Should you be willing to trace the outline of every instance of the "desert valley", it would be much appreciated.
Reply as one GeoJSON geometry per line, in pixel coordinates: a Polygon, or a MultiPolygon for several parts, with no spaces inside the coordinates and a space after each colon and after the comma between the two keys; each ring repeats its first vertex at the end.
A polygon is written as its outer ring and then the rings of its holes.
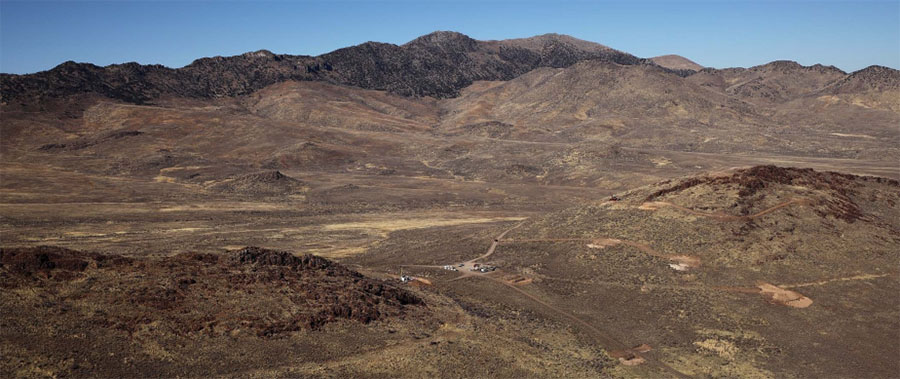
{"type": "Polygon", "coordinates": [[[900,371],[900,166],[900,70],[876,65],[848,73],[830,65],[775,61],[747,68],[707,68],[677,55],[645,58],[561,34],[483,42],[455,32],[434,32],[401,45],[371,42],[316,56],[282,55],[262,50],[235,56],[202,58],[182,68],[129,63],[106,66],[69,62],[33,75],[0,74],[0,350],[2,377],[198,377],[895,377],[900,371]]]}

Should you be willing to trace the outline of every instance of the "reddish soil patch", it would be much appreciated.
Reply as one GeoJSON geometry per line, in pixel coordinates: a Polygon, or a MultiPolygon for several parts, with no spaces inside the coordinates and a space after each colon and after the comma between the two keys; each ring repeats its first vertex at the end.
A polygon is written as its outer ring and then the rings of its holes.
{"type": "Polygon", "coordinates": [[[641,344],[629,349],[611,351],[608,353],[610,357],[618,359],[620,363],[626,366],[635,366],[646,362],[646,360],[639,354],[648,352],[652,350],[652,346],[645,344],[641,344]]]}
{"type": "Polygon", "coordinates": [[[503,280],[512,285],[519,286],[523,286],[532,283],[534,279],[518,275],[507,275],[503,280]]]}
{"type": "Polygon", "coordinates": [[[411,280],[408,284],[415,287],[430,286],[434,285],[433,284],[430,280],[416,277],[411,280]]]}
{"type": "Polygon", "coordinates": [[[670,260],[676,263],[669,264],[669,267],[677,271],[688,271],[695,268],[699,267],[700,263],[699,258],[681,255],[682,256],[676,256],[670,257],[670,260]]]}
{"type": "Polygon", "coordinates": [[[812,300],[797,292],[782,288],[769,283],[759,282],[757,285],[761,291],[760,293],[771,301],[780,304],[796,308],[805,308],[810,306],[813,302],[812,300]]]}

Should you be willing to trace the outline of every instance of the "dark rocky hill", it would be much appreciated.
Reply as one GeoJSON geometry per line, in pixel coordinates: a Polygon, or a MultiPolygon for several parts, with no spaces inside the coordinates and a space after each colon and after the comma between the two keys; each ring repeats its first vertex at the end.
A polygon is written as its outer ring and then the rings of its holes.
{"type": "Polygon", "coordinates": [[[852,93],[872,91],[877,91],[900,90],[900,70],[893,69],[888,67],[873,65],[852,73],[845,78],[835,83],[830,89],[835,93],[852,93]]]}
{"type": "Polygon", "coordinates": [[[226,192],[232,192],[255,195],[280,195],[303,191],[303,183],[276,170],[269,171],[242,175],[236,178],[229,179],[211,186],[213,189],[226,192]]]}
{"type": "Polygon", "coordinates": [[[92,284],[112,291],[87,291],[91,304],[106,304],[112,316],[96,327],[126,330],[132,330],[151,319],[175,333],[192,334],[210,332],[225,334],[241,328],[264,337],[293,331],[318,328],[326,324],[346,320],[365,323],[403,315],[408,307],[422,307],[425,303],[415,295],[388,282],[369,278],[330,260],[312,255],[299,256],[286,252],[250,247],[222,255],[213,254],[185,253],[159,259],[138,259],[78,251],[55,247],[42,246],[31,248],[0,249],[0,279],[3,287],[12,288],[38,283],[42,286],[63,286],[70,281],[89,278],[92,284]],[[271,311],[269,318],[263,320],[251,314],[264,309],[271,311]],[[215,319],[216,330],[202,330],[211,320],[210,315],[215,319]]]}
{"type": "Polygon", "coordinates": [[[87,63],[66,62],[50,70],[26,75],[0,74],[0,95],[3,103],[34,103],[44,99],[83,93],[96,93],[107,97],[132,103],[145,103],[166,95],[194,98],[210,98],[248,94],[272,84],[289,80],[322,81],[388,91],[407,96],[451,97],[476,80],[508,80],[538,67],[566,67],[582,60],[597,59],[624,64],[642,64],[650,61],[597,44],[561,35],[545,35],[523,39],[499,41],[478,41],[456,32],[436,32],[415,39],[403,45],[369,42],[337,50],[317,57],[275,54],[264,50],[228,57],[201,58],[182,68],[174,69],[158,65],[143,65],[130,63],[101,67],[87,63]]]}

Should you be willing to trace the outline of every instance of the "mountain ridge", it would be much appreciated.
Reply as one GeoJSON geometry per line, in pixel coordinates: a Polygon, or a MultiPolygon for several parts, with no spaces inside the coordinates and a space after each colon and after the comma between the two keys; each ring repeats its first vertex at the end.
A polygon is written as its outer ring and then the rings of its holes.
{"type": "MultiPolygon", "coordinates": [[[[476,40],[464,34],[450,31],[438,31],[418,37],[401,45],[371,41],[331,51],[317,56],[277,54],[267,50],[258,50],[231,56],[201,57],[180,68],[172,68],[157,64],[144,64],[129,62],[104,66],[67,61],[49,70],[28,74],[0,74],[0,102],[27,104],[84,93],[95,93],[109,98],[137,104],[149,103],[166,96],[204,99],[246,95],[273,84],[288,81],[317,81],[391,92],[405,96],[447,98],[457,97],[461,89],[478,80],[510,80],[539,67],[563,68],[585,60],[597,60],[627,65],[655,65],[684,77],[698,73],[743,72],[771,68],[791,69],[802,68],[846,74],[833,66],[802,66],[792,61],[777,61],[748,68],[706,69],[683,57],[675,64],[659,63],[665,56],[646,59],[597,43],[565,35],[551,33],[525,38],[498,40],[476,40]]],[[[898,71],[886,67],[888,74],[898,71]]]]}
{"type": "Polygon", "coordinates": [[[368,42],[339,49],[317,56],[278,54],[262,50],[226,57],[219,56],[200,58],[181,68],[171,68],[160,65],[143,65],[132,62],[101,67],[90,63],[65,62],[49,70],[26,75],[0,74],[0,102],[32,102],[87,92],[93,92],[111,98],[139,104],[170,95],[192,98],[209,98],[245,95],[269,85],[290,80],[307,81],[321,81],[387,91],[407,96],[455,97],[460,89],[477,80],[508,80],[538,67],[565,67],[585,59],[597,59],[624,64],[652,64],[647,60],[619,51],[572,38],[541,36],[521,40],[479,41],[457,32],[435,32],[415,39],[403,45],[375,42],[368,42]]]}

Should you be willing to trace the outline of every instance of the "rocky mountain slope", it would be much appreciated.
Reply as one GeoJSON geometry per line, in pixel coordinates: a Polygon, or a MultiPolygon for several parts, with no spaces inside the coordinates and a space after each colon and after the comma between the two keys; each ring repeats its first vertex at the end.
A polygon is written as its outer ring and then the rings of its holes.
{"type": "MultiPolygon", "coordinates": [[[[87,63],[66,62],[50,70],[28,75],[0,74],[0,100],[5,104],[29,105],[80,94],[95,94],[111,99],[140,104],[172,97],[207,99],[222,97],[247,95],[270,85],[287,81],[321,81],[369,89],[382,90],[406,96],[456,97],[461,89],[477,81],[509,80],[540,67],[562,68],[584,61],[593,60],[624,65],[653,65],[680,76],[690,76],[689,81],[752,101],[768,104],[786,101],[847,79],[847,74],[831,66],[815,65],[806,68],[790,61],[778,61],[745,69],[706,69],[676,54],[644,59],[598,44],[563,35],[548,34],[527,38],[496,41],[478,41],[456,32],[434,32],[401,45],[372,42],[336,50],[316,57],[275,54],[263,50],[230,57],[201,58],[184,67],[175,69],[162,66],[127,63],[100,67],[87,63]]],[[[863,80],[883,83],[870,88],[885,89],[896,85],[896,69],[873,67],[860,71],[859,76],[878,76],[863,80]]],[[[858,86],[845,83],[834,88],[858,86]]]]}
{"type": "MultiPolygon", "coordinates": [[[[134,109],[101,117],[123,126],[121,117],[141,117],[182,108],[194,118],[239,118],[239,125],[255,119],[275,125],[260,132],[236,131],[245,138],[241,149],[259,168],[278,169],[305,162],[331,168],[360,160],[346,146],[317,138],[325,132],[340,142],[369,140],[377,146],[392,145],[395,139],[377,133],[400,134],[417,141],[443,136],[487,138],[534,142],[623,144],[628,147],[716,153],[771,153],[804,156],[877,159],[889,155],[900,139],[895,126],[900,120],[900,70],[874,66],[849,74],[827,65],[803,66],[791,61],[778,61],[750,68],[673,70],[594,43],[554,34],[499,41],[477,41],[458,33],[436,32],[401,45],[370,43],[341,49],[318,57],[300,57],[258,52],[232,57],[203,58],[181,69],[126,64],[104,68],[68,63],[44,73],[2,77],[4,143],[21,146],[22,140],[50,152],[83,150],[89,144],[112,142],[111,137],[80,125],[110,107],[109,102],[151,103],[155,106],[137,114],[134,109]],[[324,129],[313,132],[302,129],[290,133],[291,124],[324,129]],[[271,153],[277,156],[262,164],[254,156],[271,153]],[[340,138],[341,130],[355,131],[340,138]],[[288,138],[268,139],[275,134],[288,138]]],[[[459,160],[455,154],[435,154],[443,149],[425,149],[426,157],[415,156],[444,171],[461,172],[440,162],[459,160]]],[[[126,130],[106,125],[102,133],[142,132],[135,127],[126,130]]],[[[181,124],[176,135],[207,131],[181,124]]],[[[148,140],[124,135],[115,141],[148,140]]],[[[134,119],[129,124],[151,126],[147,121],[134,119]]],[[[397,171],[380,162],[367,162],[397,171]]]]}
{"type": "Polygon", "coordinates": [[[712,111],[721,109],[725,112],[739,111],[739,104],[731,106],[728,97],[709,92],[658,66],[626,66],[588,60],[565,69],[538,69],[513,80],[493,85],[483,90],[473,87],[458,98],[449,100],[449,108],[459,111],[447,113],[444,123],[463,124],[493,120],[508,122],[524,128],[534,128],[541,127],[555,132],[568,126],[579,125],[588,126],[594,121],[607,120],[615,125],[616,120],[641,118],[648,119],[689,117],[698,120],[708,119],[712,111]]]}
{"type": "Polygon", "coordinates": [[[316,57],[276,54],[266,51],[251,52],[236,56],[199,59],[184,67],[173,69],[161,66],[130,63],[100,67],[85,63],[66,62],[48,71],[25,75],[0,75],[0,92],[4,103],[29,103],[45,99],[85,93],[96,93],[110,98],[132,103],[143,103],[165,96],[200,98],[245,95],[270,85],[289,80],[309,80],[345,84],[367,89],[378,89],[409,96],[451,97],[476,80],[508,80],[538,67],[565,67],[582,60],[595,59],[623,64],[640,64],[650,62],[598,44],[552,34],[523,39],[500,41],[478,41],[456,32],[434,32],[401,45],[372,42],[336,50],[316,57]]]}
{"type": "Polygon", "coordinates": [[[882,83],[880,89],[848,94],[830,95],[839,81],[862,82],[868,69],[849,75],[825,66],[804,67],[792,62],[778,62],[749,69],[705,69],[685,78],[656,66],[642,65],[620,65],[587,60],[563,69],[541,68],[506,82],[480,82],[465,89],[458,98],[443,100],[441,128],[449,133],[487,133],[514,139],[565,141],[603,140],[620,142],[633,146],[656,146],[667,150],[716,152],[753,150],[794,155],[818,155],[856,157],[873,152],[872,157],[883,154],[899,136],[895,127],[900,122],[900,114],[896,110],[900,94],[891,82],[900,77],[900,71],[888,69],[868,81],[882,83]]]}
{"type": "MultiPolygon", "coordinates": [[[[788,74],[759,73],[772,86],[787,88],[773,105],[763,105],[758,99],[693,80],[697,74],[713,78],[717,71],[706,70],[686,78],[654,65],[623,65],[591,59],[563,68],[540,68],[506,81],[477,81],[452,99],[411,98],[385,92],[310,81],[277,83],[249,95],[208,100],[177,98],[160,99],[157,105],[132,105],[86,94],[32,106],[45,108],[44,113],[5,104],[0,143],[6,162],[37,162],[94,175],[112,175],[196,186],[215,192],[249,195],[257,190],[232,190],[236,178],[277,169],[295,178],[298,172],[353,173],[384,176],[522,182],[561,185],[614,185],[620,189],[654,180],[628,174],[635,170],[677,173],[714,162],[700,156],[689,164],[677,152],[884,160],[896,153],[900,138],[896,125],[900,119],[891,80],[898,71],[884,68],[881,75],[851,74],[840,91],[828,87],[805,94],[788,74]],[[863,89],[850,92],[850,85],[863,89]]],[[[300,185],[273,193],[301,195],[300,185]]],[[[787,70],[811,71],[801,67],[786,63],[787,70]]],[[[16,183],[10,172],[5,182],[16,183]]]]}
{"type": "Polygon", "coordinates": [[[900,77],[896,69],[874,65],[855,72],[830,86],[829,91],[836,93],[857,93],[875,91],[892,91],[900,90],[900,77]]]}
{"type": "Polygon", "coordinates": [[[729,94],[760,105],[778,104],[821,89],[830,84],[847,76],[846,73],[832,66],[813,65],[807,67],[792,61],[775,61],[766,64],[745,69],[741,68],[725,69],[705,69],[688,78],[688,81],[729,94]]]}

